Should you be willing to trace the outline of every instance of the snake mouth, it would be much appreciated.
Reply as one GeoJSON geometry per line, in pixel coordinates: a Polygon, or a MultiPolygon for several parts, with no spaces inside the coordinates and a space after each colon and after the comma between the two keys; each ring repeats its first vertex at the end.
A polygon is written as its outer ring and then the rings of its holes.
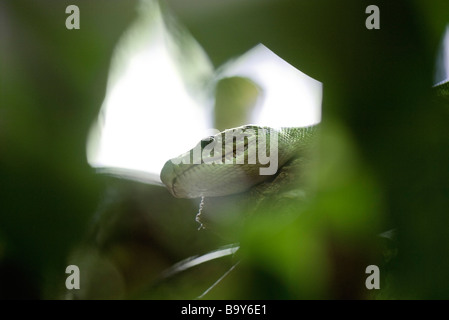
{"type": "Polygon", "coordinates": [[[162,169],[160,174],[160,178],[163,183],[167,188],[173,196],[178,197],[177,195],[174,187],[176,182],[176,174],[174,170],[173,165],[169,159],[164,165],[162,169]]]}
{"type": "Polygon", "coordinates": [[[179,188],[180,184],[178,179],[183,176],[187,171],[197,166],[195,165],[191,165],[185,164],[181,166],[179,165],[173,164],[171,160],[170,160],[165,163],[162,169],[160,175],[161,180],[173,196],[177,198],[189,198],[188,192],[185,192],[184,188],[179,188]]]}

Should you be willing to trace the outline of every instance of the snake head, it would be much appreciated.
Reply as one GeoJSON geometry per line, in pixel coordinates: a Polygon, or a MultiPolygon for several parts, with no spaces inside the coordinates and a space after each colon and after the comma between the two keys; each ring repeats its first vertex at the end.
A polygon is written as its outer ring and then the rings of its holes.
{"type": "Polygon", "coordinates": [[[271,128],[249,125],[227,130],[201,140],[193,149],[181,155],[166,162],[161,172],[161,179],[173,196],[181,198],[190,198],[223,196],[242,192],[267,179],[267,176],[275,174],[278,166],[277,133],[271,128]],[[264,174],[262,170],[266,169],[274,167],[271,174],[264,174]]]}

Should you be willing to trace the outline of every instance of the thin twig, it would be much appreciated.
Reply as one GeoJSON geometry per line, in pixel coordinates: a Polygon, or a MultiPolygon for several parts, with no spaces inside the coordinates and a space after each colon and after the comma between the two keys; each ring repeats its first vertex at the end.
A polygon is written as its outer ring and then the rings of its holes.
{"type": "Polygon", "coordinates": [[[213,284],[204,292],[199,296],[195,299],[201,299],[212,289],[221,281],[237,266],[240,262],[241,261],[238,261],[228,270],[213,284]]]}

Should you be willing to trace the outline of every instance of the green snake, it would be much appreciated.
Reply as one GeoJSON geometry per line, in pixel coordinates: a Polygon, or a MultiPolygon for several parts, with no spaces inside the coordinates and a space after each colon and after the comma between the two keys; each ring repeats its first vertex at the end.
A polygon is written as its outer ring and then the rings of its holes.
{"type": "MultiPolygon", "coordinates": [[[[301,128],[297,127],[272,128],[252,125],[247,125],[240,127],[226,130],[202,140],[191,150],[166,162],[161,172],[160,178],[172,195],[179,198],[219,197],[232,195],[244,192],[276,175],[281,167],[293,158],[300,156],[308,147],[318,131],[319,125],[315,125],[301,128]],[[259,141],[262,136],[266,137],[264,142],[271,141],[268,137],[275,137],[277,142],[277,148],[273,150],[277,157],[276,170],[271,174],[261,174],[260,169],[267,167],[267,163],[248,163],[248,155],[252,153],[256,155],[259,148],[259,141]],[[238,131],[244,138],[235,140],[226,145],[226,135],[238,131]]],[[[449,81],[445,81],[434,86],[437,95],[446,100],[449,96],[449,81]]]]}
{"type": "Polygon", "coordinates": [[[247,125],[227,130],[202,140],[192,149],[186,153],[166,162],[161,172],[161,179],[173,196],[180,198],[214,197],[230,195],[243,192],[260,183],[275,176],[279,168],[294,157],[307,149],[318,130],[318,125],[300,128],[299,127],[273,128],[251,125],[247,125]],[[264,155],[269,157],[270,163],[262,163],[268,161],[262,161],[264,155]],[[259,152],[262,145],[266,145],[260,158],[259,152]],[[252,156],[256,158],[252,162],[248,159],[252,156]],[[263,168],[270,172],[264,174],[263,168]],[[232,140],[226,138],[235,136],[232,140]]]}

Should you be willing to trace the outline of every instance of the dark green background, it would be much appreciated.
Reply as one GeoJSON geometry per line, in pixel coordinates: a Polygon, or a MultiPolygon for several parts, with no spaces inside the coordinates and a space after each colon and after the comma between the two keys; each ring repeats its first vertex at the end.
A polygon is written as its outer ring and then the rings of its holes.
{"type": "MultiPolygon", "coordinates": [[[[212,298],[449,298],[449,169],[449,107],[431,93],[438,46],[449,17],[449,3],[445,1],[230,1],[192,1],[170,0],[162,6],[180,21],[202,45],[216,67],[261,42],[296,67],[324,84],[323,115],[323,137],[316,166],[316,196],[293,222],[274,218],[270,211],[242,235],[242,266],[210,294],[212,298]],[[396,256],[384,266],[374,235],[394,227],[397,231],[396,256]],[[364,266],[381,263],[382,288],[373,295],[364,288],[364,266]],[[374,3],[380,8],[380,30],[367,30],[365,8],[374,3]]],[[[165,189],[99,175],[87,164],[85,150],[87,135],[104,97],[109,65],[114,46],[135,15],[135,0],[53,1],[8,0],[0,2],[0,100],[0,298],[65,298],[65,267],[71,263],[81,265],[83,292],[77,298],[191,298],[200,294],[227,269],[229,261],[201,267],[163,285],[153,283],[163,269],[188,256],[207,252],[227,242],[211,232],[197,233],[194,218],[197,203],[172,198],[165,189]],[[81,13],[81,30],[65,29],[65,8],[72,3],[78,5],[81,13]]],[[[171,119],[159,119],[169,127],[171,119]]]]}

